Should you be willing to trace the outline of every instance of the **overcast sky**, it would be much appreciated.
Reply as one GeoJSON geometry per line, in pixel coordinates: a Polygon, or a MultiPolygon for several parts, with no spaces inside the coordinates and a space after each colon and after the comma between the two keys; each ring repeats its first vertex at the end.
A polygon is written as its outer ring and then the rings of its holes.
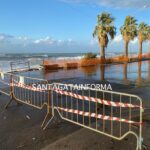
{"type": "MultiPolygon", "coordinates": [[[[119,28],[123,23],[125,16],[129,15],[133,15],[139,22],[144,21],[148,24],[150,24],[150,0],[0,0],[0,53],[16,53],[14,52],[27,53],[31,52],[33,53],[40,52],[47,53],[45,52],[54,53],[61,52],[70,53],[87,52],[91,51],[95,52],[99,52],[98,45],[96,39],[93,39],[92,34],[94,27],[96,24],[96,15],[102,12],[106,11],[112,14],[115,18],[115,25],[117,28],[117,34],[114,40],[109,42],[109,44],[107,48],[107,52],[120,52],[124,49],[122,37],[120,34],[119,28]]],[[[131,52],[137,51],[138,47],[137,38],[131,42],[129,47],[131,52]]],[[[146,52],[148,48],[148,43],[144,43],[144,52],[146,52]]]]}

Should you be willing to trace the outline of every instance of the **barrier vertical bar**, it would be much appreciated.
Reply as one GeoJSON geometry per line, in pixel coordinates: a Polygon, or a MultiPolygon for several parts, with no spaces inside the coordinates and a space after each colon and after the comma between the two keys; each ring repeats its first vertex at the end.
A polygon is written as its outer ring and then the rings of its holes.
{"type": "MultiPolygon", "coordinates": [[[[83,113],[85,109],[84,106],[85,108],[85,101],[82,101],[82,112],[83,110],[83,113]]],[[[84,117],[84,113],[83,114],[82,118],[83,120],[83,126],[85,124],[84,117]]],[[[82,98],[84,95],[84,90],[82,90],[82,98]]]]}
{"type": "MultiPolygon", "coordinates": [[[[102,104],[103,108],[103,116],[105,116],[105,104],[104,103],[102,104]]],[[[105,132],[105,120],[103,118],[103,132],[105,132]]],[[[105,95],[103,90],[103,101],[105,99],[105,95]]]]}
{"type": "MultiPolygon", "coordinates": [[[[54,95],[53,95],[53,89],[51,89],[51,104],[52,104],[51,109],[52,109],[52,116],[54,116],[54,95]]],[[[53,87],[52,87],[53,88],[53,87]]],[[[50,100],[49,100],[50,101],[50,100]]],[[[49,102],[50,103],[50,102],[49,102]]],[[[50,109],[50,108],[49,109],[50,109]]]]}
{"type": "MultiPolygon", "coordinates": [[[[140,124],[140,128],[139,139],[139,144],[138,142],[139,146],[139,149],[142,150],[142,141],[143,143],[142,134],[142,124],[140,124]]],[[[141,105],[140,110],[140,123],[142,123],[142,122],[143,118],[142,120],[143,116],[143,113],[144,111],[142,103],[142,100],[140,98],[140,107],[141,105]]]]}
{"type": "MultiPolygon", "coordinates": [[[[91,111],[91,102],[89,100],[89,128],[91,125],[91,115],[90,117],[91,111]]],[[[88,95],[90,99],[90,90],[88,90],[88,95]]]]}
{"type": "MultiPolygon", "coordinates": [[[[78,113],[79,111],[78,103],[79,99],[77,97],[76,103],[77,107],[76,106],[78,113]]],[[[79,122],[79,116],[77,112],[77,122],[79,122]]],[[[76,88],[76,92],[78,95],[78,90],[76,88]]]]}
{"type": "MultiPolygon", "coordinates": [[[[122,122],[120,120],[120,138],[122,134],[122,129],[121,131],[122,127],[122,122]]],[[[120,105],[120,118],[122,118],[122,107],[120,105]]],[[[122,101],[122,97],[120,93],[120,104],[122,101]]]]}
{"type": "MultiPolygon", "coordinates": [[[[129,108],[129,120],[131,120],[132,116],[131,108],[129,108]]],[[[129,124],[129,131],[131,131],[131,124],[129,124]]],[[[131,103],[131,95],[130,97],[130,105],[131,103]]]]}
{"type": "MultiPolygon", "coordinates": [[[[111,120],[111,135],[113,135],[113,120],[111,120]]],[[[113,117],[113,107],[111,105],[111,117],[113,117]]],[[[113,103],[113,97],[111,92],[111,100],[113,103]]]]}
{"type": "MultiPolygon", "coordinates": [[[[96,101],[96,116],[98,115],[98,105],[96,101]]],[[[97,116],[96,119],[96,131],[98,128],[97,126],[98,124],[97,120],[98,122],[97,116]]],[[[98,98],[97,95],[97,91],[96,89],[96,94],[95,92],[96,96],[94,97],[98,98]]]]}

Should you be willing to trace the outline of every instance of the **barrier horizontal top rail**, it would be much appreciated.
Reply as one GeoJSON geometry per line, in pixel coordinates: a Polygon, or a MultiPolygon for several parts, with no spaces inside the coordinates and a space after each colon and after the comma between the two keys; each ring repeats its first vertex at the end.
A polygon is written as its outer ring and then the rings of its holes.
{"type": "Polygon", "coordinates": [[[22,64],[29,63],[29,61],[17,61],[13,62],[10,62],[11,65],[22,64]]]}

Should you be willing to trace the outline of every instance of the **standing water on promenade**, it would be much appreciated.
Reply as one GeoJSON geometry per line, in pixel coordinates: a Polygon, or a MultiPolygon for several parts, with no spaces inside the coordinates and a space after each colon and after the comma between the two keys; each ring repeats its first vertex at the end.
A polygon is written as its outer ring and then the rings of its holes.
{"type": "Polygon", "coordinates": [[[53,71],[47,72],[43,71],[43,77],[49,80],[57,79],[62,78],[73,78],[80,77],[88,79],[101,80],[101,81],[106,80],[112,82],[126,84],[149,84],[150,82],[150,61],[142,61],[140,62],[127,63],[119,64],[111,64],[94,66],[86,67],[82,67],[77,69],[65,70],[60,70],[52,72],[53,71]]]}
{"type": "Polygon", "coordinates": [[[136,84],[141,85],[150,84],[150,61],[144,61],[140,62],[136,62],[119,64],[111,64],[94,66],[84,67],[80,67],[76,69],[61,69],[48,71],[42,70],[29,72],[25,73],[21,73],[21,74],[26,75],[33,77],[42,78],[49,80],[69,79],[70,78],[84,78],[92,80],[97,80],[102,81],[106,80],[111,82],[125,84],[136,84]]]}

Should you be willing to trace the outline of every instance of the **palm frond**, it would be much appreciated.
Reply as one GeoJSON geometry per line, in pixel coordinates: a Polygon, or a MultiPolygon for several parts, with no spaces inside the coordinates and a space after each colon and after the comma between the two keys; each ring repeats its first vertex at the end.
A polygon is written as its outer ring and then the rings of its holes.
{"type": "Polygon", "coordinates": [[[114,22],[115,18],[111,16],[111,14],[104,12],[103,13],[98,15],[97,18],[97,24],[95,28],[93,33],[93,37],[96,37],[97,36],[101,45],[103,45],[105,47],[107,46],[109,41],[109,36],[112,40],[116,34],[116,29],[114,25],[114,22]]]}
{"type": "Polygon", "coordinates": [[[138,38],[141,42],[144,41],[148,40],[148,36],[149,32],[148,29],[148,25],[146,23],[142,22],[141,22],[138,27],[138,38]]]}
{"type": "Polygon", "coordinates": [[[134,39],[137,35],[137,20],[132,16],[127,16],[125,19],[124,23],[121,27],[120,30],[122,35],[125,40],[129,41],[134,39]]]}

